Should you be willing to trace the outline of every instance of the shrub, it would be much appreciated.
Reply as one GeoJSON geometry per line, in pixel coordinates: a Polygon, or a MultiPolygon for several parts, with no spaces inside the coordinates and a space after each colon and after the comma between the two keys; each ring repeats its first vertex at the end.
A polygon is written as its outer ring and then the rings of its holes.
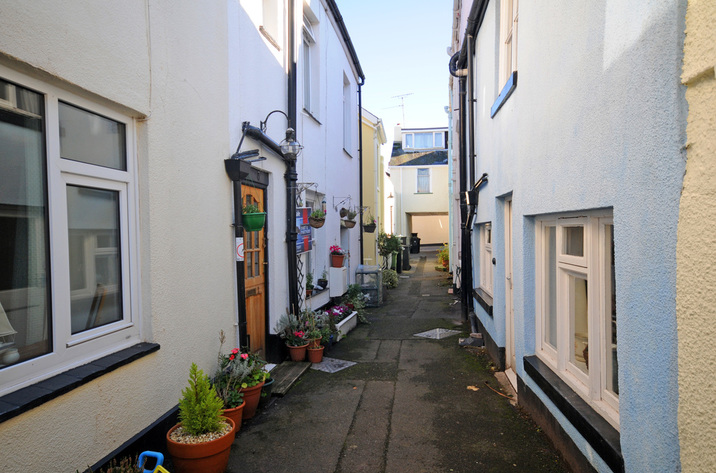
{"type": "Polygon", "coordinates": [[[190,371],[189,386],[182,391],[182,397],[179,402],[179,418],[185,431],[190,434],[196,436],[211,432],[218,432],[221,428],[222,423],[221,419],[223,404],[216,391],[210,383],[209,378],[193,362],[190,371]]]}
{"type": "Polygon", "coordinates": [[[396,288],[398,285],[398,280],[397,271],[390,269],[382,269],[382,279],[384,284],[389,288],[396,288]]]}

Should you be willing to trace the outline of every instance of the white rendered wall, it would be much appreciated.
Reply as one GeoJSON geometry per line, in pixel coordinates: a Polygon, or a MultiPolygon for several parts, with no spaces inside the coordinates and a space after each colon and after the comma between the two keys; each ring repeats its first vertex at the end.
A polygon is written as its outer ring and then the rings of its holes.
{"type": "Polygon", "coordinates": [[[0,50],[3,63],[43,80],[56,81],[94,101],[116,103],[117,109],[138,118],[137,130],[139,258],[141,276],[140,313],[143,340],[160,344],[161,350],[105,375],[0,425],[3,444],[0,471],[79,471],[103,457],[176,405],[192,362],[209,371],[214,366],[220,328],[232,333],[234,300],[231,217],[231,188],[222,166],[231,145],[226,125],[228,121],[226,5],[153,0],[150,4],[139,1],[117,2],[4,2],[0,7],[0,50]]]}

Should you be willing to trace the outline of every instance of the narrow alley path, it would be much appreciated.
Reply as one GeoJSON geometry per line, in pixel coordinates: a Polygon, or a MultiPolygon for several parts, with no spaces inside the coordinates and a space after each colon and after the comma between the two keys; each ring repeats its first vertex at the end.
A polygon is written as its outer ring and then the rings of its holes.
{"type": "Polygon", "coordinates": [[[332,374],[310,369],[284,398],[275,398],[269,407],[244,424],[235,441],[227,471],[231,473],[264,472],[388,472],[559,472],[568,470],[543,433],[508,400],[489,389],[484,382],[499,390],[499,385],[489,369],[487,358],[458,345],[458,338],[469,334],[469,327],[460,324],[460,307],[453,295],[448,294],[450,283],[445,273],[436,271],[436,251],[424,249],[423,253],[411,255],[412,270],[402,273],[399,288],[388,291],[388,300],[382,307],[368,310],[369,325],[360,325],[327,353],[328,357],[357,362],[353,366],[332,374]],[[414,335],[437,328],[459,330],[461,334],[439,339],[422,338],[414,335]]]}

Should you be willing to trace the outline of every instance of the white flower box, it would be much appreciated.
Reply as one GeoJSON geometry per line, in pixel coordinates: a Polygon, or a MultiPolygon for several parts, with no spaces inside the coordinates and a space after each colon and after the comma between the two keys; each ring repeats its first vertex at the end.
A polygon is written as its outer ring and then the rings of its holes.
{"type": "Polygon", "coordinates": [[[358,318],[357,315],[357,311],[354,311],[348,316],[336,324],[336,326],[338,333],[336,338],[336,342],[340,341],[343,337],[347,335],[350,331],[356,327],[358,318]]]}

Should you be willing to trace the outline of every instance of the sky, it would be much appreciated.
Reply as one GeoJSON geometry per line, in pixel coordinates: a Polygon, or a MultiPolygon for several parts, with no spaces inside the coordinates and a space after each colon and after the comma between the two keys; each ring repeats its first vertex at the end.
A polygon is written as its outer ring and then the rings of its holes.
{"type": "Polygon", "coordinates": [[[449,76],[448,65],[450,57],[447,52],[450,42],[453,0],[429,0],[421,3],[410,0],[336,0],[365,76],[365,83],[362,89],[362,107],[383,120],[388,142],[382,149],[387,158],[392,147],[394,125],[400,123],[404,127],[423,127],[448,126],[448,121],[445,107],[449,104],[449,76]]]}

